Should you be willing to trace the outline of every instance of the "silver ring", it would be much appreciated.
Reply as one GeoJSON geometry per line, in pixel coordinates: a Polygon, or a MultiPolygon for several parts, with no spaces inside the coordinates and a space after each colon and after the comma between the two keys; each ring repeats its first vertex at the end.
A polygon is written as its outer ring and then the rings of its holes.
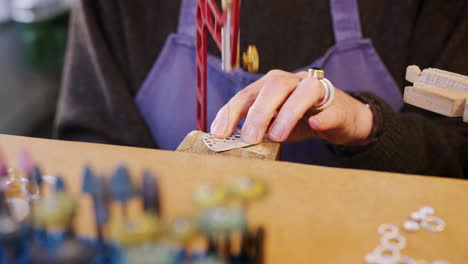
{"type": "Polygon", "coordinates": [[[324,71],[319,69],[309,69],[308,73],[308,77],[311,78],[316,78],[321,82],[324,87],[325,91],[325,94],[323,99],[319,104],[319,105],[312,108],[315,110],[321,110],[327,107],[332,104],[335,98],[335,88],[331,82],[328,79],[324,78],[324,71]]]}
{"type": "Polygon", "coordinates": [[[402,227],[405,231],[410,232],[417,232],[415,231],[419,230],[420,226],[419,222],[412,220],[406,220],[402,225],[402,227]]]}
{"type": "Polygon", "coordinates": [[[399,234],[399,230],[398,229],[395,225],[389,224],[381,224],[378,228],[378,233],[383,236],[386,235],[397,235],[399,234]]]}
{"type": "Polygon", "coordinates": [[[402,236],[398,234],[384,234],[386,235],[382,236],[380,241],[382,245],[390,247],[396,247],[400,249],[404,249],[406,245],[406,239],[402,236]]]}
{"type": "Polygon", "coordinates": [[[445,228],[445,221],[438,217],[434,216],[428,216],[421,222],[421,226],[425,229],[431,232],[440,232],[444,230],[445,228]]]}
{"type": "Polygon", "coordinates": [[[423,214],[427,216],[434,215],[435,213],[435,209],[432,207],[428,206],[425,206],[421,207],[418,211],[423,214]]]}
{"type": "Polygon", "coordinates": [[[329,87],[327,88],[329,91],[329,96],[325,102],[325,103],[321,104],[313,109],[317,110],[321,110],[331,105],[333,102],[335,98],[335,89],[333,85],[328,79],[324,78],[319,80],[323,83],[322,84],[326,83],[327,84],[323,86],[325,87],[329,87]]]}
{"type": "Polygon", "coordinates": [[[400,259],[401,255],[400,256],[400,251],[397,247],[386,245],[380,245],[373,252],[377,258],[377,263],[395,263],[400,259]]]}
{"type": "Polygon", "coordinates": [[[417,264],[417,262],[412,258],[408,256],[401,256],[399,261],[401,262],[399,263],[408,264],[417,264]]]}
{"type": "Polygon", "coordinates": [[[452,263],[446,260],[436,260],[431,263],[436,264],[450,264],[452,263]]]}
{"type": "Polygon", "coordinates": [[[428,215],[426,215],[418,210],[419,211],[415,211],[411,213],[410,218],[415,221],[418,222],[420,222],[424,220],[427,216],[428,215]]]}

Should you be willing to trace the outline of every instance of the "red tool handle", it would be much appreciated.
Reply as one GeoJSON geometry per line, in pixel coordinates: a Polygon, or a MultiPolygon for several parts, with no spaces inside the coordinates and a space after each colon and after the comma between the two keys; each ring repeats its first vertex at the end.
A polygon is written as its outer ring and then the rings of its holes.
{"type": "MultiPolygon", "coordinates": [[[[197,126],[199,130],[206,132],[207,122],[207,38],[207,34],[210,33],[218,47],[222,52],[222,42],[221,29],[227,24],[228,10],[220,11],[214,0],[198,0],[196,12],[196,84],[197,106],[197,126]]],[[[231,64],[234,69],[237,65],[239,33],[240,11],[240,0],[232,0],[231,10],[231,19],[230,23],[231,27],[231,39],[230,48],[232,54],[231,59],[231,64]]]]}

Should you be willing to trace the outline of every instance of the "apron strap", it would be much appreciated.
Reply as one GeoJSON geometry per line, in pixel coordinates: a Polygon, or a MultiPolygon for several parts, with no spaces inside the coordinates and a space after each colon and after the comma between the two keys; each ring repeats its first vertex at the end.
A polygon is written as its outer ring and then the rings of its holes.
{"type": "Polygon", "coordinates": [[[362,38],[361,26],[360,22],[359,9],[358,5],[357,0],[330,0],[330,9],[333,22],[334,33],[335,37],[335,42],[338,42],[351,39],[358,39],[362,38]]]}
{"type": "Polygon", "coordinates": [[[187,35],[195,38],[196,34],[196,9],[198,0],[182,0],[182,3],[180,9],[178,26],[177,33],[187,35]]]}

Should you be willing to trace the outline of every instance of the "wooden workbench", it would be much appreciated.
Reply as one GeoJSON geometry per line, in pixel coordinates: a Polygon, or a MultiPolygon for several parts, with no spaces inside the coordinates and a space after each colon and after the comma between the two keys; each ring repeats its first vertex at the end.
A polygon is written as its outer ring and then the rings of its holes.
{"type": "MultiPolygon", "coordinates": [[[[433,233],[423,230],[405,236],[408,240],[408,247],[402,252],[418,259],[423,258],[427,260],[446,259],[456,263],[468,262],[468,181],[355,170],[337,169],[271,161],[246,160],[146,149],[94,144],[57,141],[0,135],[0,146],[11,161],[15,161],[21,148],[28,148],[47,174],[61,173],[75,192],[80,190],[82,165],[88,163],[101,172],[111,172],[117,163],[125,162],[135,174],[146,168],[151,169],[159,175],[162,191],[164,216],[170,218],[187,214],[193,210],[190,201],[191,190],[198,184],[208,184],[223,183],[229,179],[243,175],[250,175],[268,182],[271,192],[270,196],[251,207],[250,216],[253,224],[263,224],[267,230],[266,248],[266,263],[362,263],[363,256],[378,244],[377,226],[383,223],[399,224],[408,217],[409,213],[423,205],[432,205],[436,210],[436,214],[447,221],[447,229],[440,233],[433,233]]],[[[94,229],[89,200],[82,199],[78,223],[79,232],[92,234],[94,229]]]]}

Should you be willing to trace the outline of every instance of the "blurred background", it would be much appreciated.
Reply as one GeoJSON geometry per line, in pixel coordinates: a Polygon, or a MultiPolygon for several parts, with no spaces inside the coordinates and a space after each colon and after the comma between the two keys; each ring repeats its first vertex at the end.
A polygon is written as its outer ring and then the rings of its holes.
{"type": "Polygon", "coordinates": [[[50,138],[52,134],[53,121],[59,92],[61,75],[67,38],[69,12],[75,0],[0,0],[0,134],[9,134],[50,138]]]}

